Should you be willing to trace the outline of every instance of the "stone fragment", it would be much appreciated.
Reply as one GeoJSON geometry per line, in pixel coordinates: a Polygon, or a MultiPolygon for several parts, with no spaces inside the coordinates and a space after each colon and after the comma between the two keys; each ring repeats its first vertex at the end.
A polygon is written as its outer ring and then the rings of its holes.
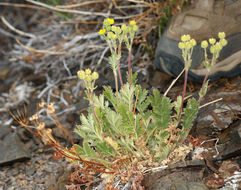
{"type": "Polygon", "coordinates": [[[11,127],[8,125],[0,125],[0,140],[3,140],[7,134],[8,135],[12,130],[11,127]]]}
{"type": "MultiPolygon", "coordinates": [[[[241,154],[241,121],[237,121],[232,125],[230,127],[229,136],[225,137],[229,139],[228,141],[221,146],[220,144],[218,147],[218,149],[220,153],[216,159],[217,160],[223,160],[238,156],[241,154]]],[[[226,141],[222,139],[223,143],[224,142],[226,141]]],[[[219,138],[220,140],[222,136],[220,136],[219,138]]]]}
{"type": "Polygon", "coordinates": [[[186,164],[181,162],[179,163],[174,164],[170,166],[166,169],[161,171],[153,172],[149,174],[145,175],[143,182],[145,189],[150,190],[168,190],[166,189],[185,190],[191,189],[200,190],[207,190],[207,187],[202,183],[203,175],[205,167],[205,164],[203,160],[195,160],[193,161],[187,161],[186,164]]]}
{"type": "Polygon", "coordinates": [[[6,136],[3,141],[0,142],[1,146],[0,147],[0,166],[7,165],[14,163],[14,162],[23,161],[31,158],[31,156],[30,152],[26,149],[24,145],[20,140],[18,136],[14,133],[13,133],[6,136]]]}

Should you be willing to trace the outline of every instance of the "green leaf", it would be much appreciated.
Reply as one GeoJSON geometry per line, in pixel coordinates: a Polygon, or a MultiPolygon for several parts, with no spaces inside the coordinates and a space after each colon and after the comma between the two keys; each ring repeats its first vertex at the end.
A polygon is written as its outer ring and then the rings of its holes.
{"type": "Polygon", "coordinates": [[[80,157],[85,155],[85,152],[82,147],[76,144],[74,144],[74,146],[76,150],[76,151],[80,157]]]}
{"type": "Polygon", "coordinates": [[[123,134],[123,131],[121,129],[122,122],[122,118],[120,114],[117,113],[110,109],[106,110],[106,118],[107,122],[111,125],[109,126],[116,134],[114,135],[118,136],[119,134],[123,134]]]}
{"type": "Polygon", "coordinates": [[[198,101],[193,98],[191,99],[189,99],[187,105],[185,109],[184,107],[184,114],[182,118],[182,125],[184,128],[184,130],[188,130],[192,125],[192,123],[196,117],[198,112],[198,105],[199,107],[198,101]]]}
{"type": "Polygon", "coordinates": [[[120,98],[124,103],[128,105],[129,111],[132,111],[134,106],[134,93],[135,89],[133,85],[131,86],[130,87],[129,83],[127,83],[121,88],[120,93],[120,98]]]}
{"type": "Polygon", "coordinates": [[[176,119],[178,117],[180,110],[181,106],[182,98],[181,96],[178,96],[176,101],[174,102],[173,103],[176,113],[176,119]]]}
{"type": "Polygon", "coordinates": [[[169,136],[169,132],[167,131],[165,131],[161,133],[160,134],[161,139],[167,139],[169,136]]]}
{"type": "Polygon", "coordinates": [[[96,148],[103,156],[104,157],[114,156],[116,155],[114,149],[110,146],[108,145],[106,141],[102,142],[104,143],[98,143],[96,144],[96,148]]]}
{"type": "Polygon", "coordinates": [[[77,125],[76,129],[73,131],[76,133],[81,137],[84,138],[86,138],[86,136],[85,132],[81,130],[81,126],[79,125],[77,125]]]}
{"type": "Polygon", "coordinates": [[[116,97],[113,92],[113,91],[110,87],[104,86],[104,95],[111,103],[114,107],[116,110],[117,105],[117,101],[116,97]]]}
{"type": "Polygon", "coordinates": [[[91,158],[97,158],[98,157],[95,151],[89,146],[88,142],[84,141],[83,144],[83,149],[87,156],[91,158]]]}
{"type": "Polygon", "coordinates": [[[209,80],[205,82],[207,83],[204,84],[204,88],[202,89],[201,87],[199,94],[199,95],[202,99],[203,95],[204,97],[207,92],[209,80]]]}
{"type": "Polygon", "coordinates": [[[171,113],[172,107],[171,100],[167,97],[163,96],[161,97],[158,90],[154,90],[153,92],[153,96],[151,98],[151,102],[153,109],[153,121],[155,124],[159,129],[163,129],[167,128],[171,119],[171,113]]]}
{"type": "MultiPolygon", "coordinates": [[[[135,85],[137,83],[137,79],[138,73],[136,72],[134,73],[132,73],[131,82],[132,80],[132,85],[135,85]]],[[[128,83],[130,84],[130,81],[129,72],[126,72],[126,75],[128,83]]]]}
{"type": "Polygon", "coordinates": [[[104,95],[101,94],[99,97],[94,95],[93,98],[94,106],[95,108],[99,108],[99,107],[104,109],[104,108],[109,106],[108,102],[106,101],[104,101],[104,95]]]}
{"type": "Polygon", "coordinates": [[[142,114],[144,114],[145,109],[146,110],[150,103],[150,99],[148,98],[147,97],[148,91],[144,89],[145,90],[142,90],[140,85],[137,85],[135,91],[135,95],[137,99],[138,97],[137,103],[137,107],[138,111],[142,114]]]}

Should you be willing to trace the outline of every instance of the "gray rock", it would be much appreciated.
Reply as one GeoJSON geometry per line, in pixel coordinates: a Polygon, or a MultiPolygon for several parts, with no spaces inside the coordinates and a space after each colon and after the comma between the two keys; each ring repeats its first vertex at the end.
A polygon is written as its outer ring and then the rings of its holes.
{"type": "Polygon", "coordinates": [[[14,163],[14,162],[23,161],[31,158],[31,156],[30,152],[26,149],[24,145],[20,140],[18,136],[14,133],[6,136],[3,141],[0,141],[1,146],[0,147],[0,166],[7,165],[14,163]]]}
{"type": "Polygon", "coordinates": [[[187,164],[181,163],[177,163],[172,166],[170,166],[166,169],[161,171],[153,172],[150,173],[144,176],[143,184],[145,188],[145,189],[150,190],[200,190],[207,190],[208,188],[204,185],[202,181],[205,168],[205,164],[204,161],[200,160],[195,160],[197,161],[190,161],[185,163],[187,164]]]}
{"type": "Polygon", "coordinates": [[[11,127],[8,125],[0,125],[0,140],[3,140],[7,134],[8,135],[12,130],[11,127]]]}

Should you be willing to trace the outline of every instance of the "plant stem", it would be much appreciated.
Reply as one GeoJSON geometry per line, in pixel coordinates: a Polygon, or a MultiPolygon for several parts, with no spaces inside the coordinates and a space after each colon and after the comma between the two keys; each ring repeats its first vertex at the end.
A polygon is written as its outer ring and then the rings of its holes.
{"type": "Polygon", "coordinates": [[[118,103],[118,81],[116,71],[114,74],[115,80],[116,93],[117,105],[118,103]]]}
{"type": "Polygon", "coordinates": [[[186,93],[187,79],[188,73],[188,69],[185,69],[185,78],[183,91],[182,95],[182,99],[181,106],[179,112],[178,118],[177,120],[179,123],[180,119],[182,110],[184,101],[185,93],[186,93]]]}
{"type": "Polygon", "coordinates": [[[120,57],[121,53],[121,43],[119,43],[118,50],[117,58],[116,58],[117,60],[117,64],[119,77],[121,85],[121,87],[123,87],[123,83],[120,69],[120,64],[119,63],[120,59],[121,55],[120,57]]]}
{"type": "Polygon", "coordinates": [[[120,69],[119,60],[118,58],[117,60],[118,72],[121,85],[123,88],[123,83],[120,69]]]}
{"type": "Polygon", "coordinates": [[[128,67],[129,75],[130,83],[130,87],[132,84],[132,78],[131,74],[132,76],[131,65],[131,47],[129,50],[129,54],[128,67]]]}

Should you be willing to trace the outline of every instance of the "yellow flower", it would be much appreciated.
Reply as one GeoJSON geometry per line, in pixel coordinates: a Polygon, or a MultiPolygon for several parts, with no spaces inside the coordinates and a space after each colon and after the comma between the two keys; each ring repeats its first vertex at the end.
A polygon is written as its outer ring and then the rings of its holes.
{"type": "Polygon", "coordinates": [[[107,22],[108,21],[110,25],[114,24],[114,19],[107,18],[107,22]]]}
{"type": "Polygon", "coordinates": [[[106,30],[104,29],[100,29],[99,34],[100,35],[104,35],[106,32],[106,30]]]}
{"type": "Polygon", "coordinates": [[[90,69],[86,69],[85,72],[86,75],[90,75],[91,74],[91,70],[90,69]]]}
{"type": "Polygon", "coordinates": [[[136,24],[135,20],[131,20],[129,23],[131,26],[136,25],[136,24]]]}

